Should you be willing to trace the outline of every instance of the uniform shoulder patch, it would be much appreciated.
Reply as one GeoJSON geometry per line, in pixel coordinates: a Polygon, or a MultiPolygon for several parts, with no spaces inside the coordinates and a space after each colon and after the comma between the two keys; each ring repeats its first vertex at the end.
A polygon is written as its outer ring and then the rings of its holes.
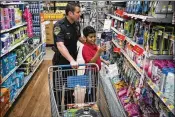
{"type": "Polygon", "coordinates": [[[55,26],[54,29],[54,34],[57,35],[60,33],[61,29],[59,26],[55,26]]]}

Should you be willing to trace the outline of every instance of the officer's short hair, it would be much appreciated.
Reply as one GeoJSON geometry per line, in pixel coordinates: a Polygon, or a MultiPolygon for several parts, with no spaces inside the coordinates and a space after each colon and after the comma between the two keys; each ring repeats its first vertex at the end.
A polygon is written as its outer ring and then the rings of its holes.
{"type": "Polygon", "coordinates": [[[77,3],[73,2],[69,2],[66,7],[65,12],[67,16],[69,11],[74,12],[75,11],[75,7],[79,7],[81,6],[77,3]]]}
{"type": "Polygon", "coordinates": [[[86,38],[89,34],[96,33],[96,31],[93,27],[89,26],[88,26],[84,28],[83,30],[83,34],[86,38]]]}

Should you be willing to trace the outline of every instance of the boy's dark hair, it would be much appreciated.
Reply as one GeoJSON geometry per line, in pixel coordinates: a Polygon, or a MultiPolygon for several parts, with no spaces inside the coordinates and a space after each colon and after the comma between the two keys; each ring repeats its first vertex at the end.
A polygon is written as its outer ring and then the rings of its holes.
{"type": "Polygon", "coordinates": [[[77,3],[73,2],[69,2],[66,7],[65,12],[67,16],[69,11],[74,12],[75,11],[75,7],[79,7],[81,6],[77,3]]]}
{"type": "Polygon", "coordinates": [[[89,26],[88,26],[84,28],[83,30],[83,34],[86,38],[89,34],[96,33],[95,29],[93,27],[89,26]]]}

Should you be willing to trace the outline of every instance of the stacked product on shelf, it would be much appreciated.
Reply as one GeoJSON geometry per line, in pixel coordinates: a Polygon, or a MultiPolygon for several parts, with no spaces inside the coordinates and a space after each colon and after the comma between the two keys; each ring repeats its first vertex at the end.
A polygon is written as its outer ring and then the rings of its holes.
{"type": "Polygon", "coordinates": [[[65,8],[67,4],[68,3],[64,1],[61,1],[57,2],[44,2],[43,5],[43,16],[45,21],[56,21],[62,19],[65,15],[65,8]]]}
{"type": "Polygon", "coordinates": [[[49,13],[54,13],[55,9],[54,6],[54,2],[44,2],[43,5],[43,9],[44,11],[42,12],[49,13]]]}
{"type": "MultiPolygon", "coordinates": [[[[16,99],[24,88],[43,60],[43,45],[39,43],[41,43],[42,42],[39,37],[33,37],[32,24],[33,26],[32,20],[32,16],[28,8],[25,3],[21,2],[17,2],[13,3],[11,2],[9,3],[5,3],[1,4],[0,13],[0,24],[1,22],[0,28],[1,32],[0,33],[1,37],[0,44],[1,53],[0,51],[0,83],[1,87],[0,94],[0,116],[3,117],[15,101],[16,99]],[[32,63],[28,66],[25,66],[25,65],[29,60],[32,63]],[[28,23],[23,23],[23,18],[28,23]],[[25,67],[28,70],[20,70],[25,67]]],[[[37,23],[39,22],[35,20],[36,21],[37,23]]]]}
{"type": "Polygon", "coordinates": [[[0,116],[3,117],[8,110],[10,106],[9,97],[10,99],[10,94],[9,89],[5,88],[1,88],[0,93],[0,100],[3,100],[1,101],[0,102],[0,110],[3,110],[1,111],[0,112],[0,116]]]}
{"type": "Polygon", "coordinates": [[[40,37],[41,35],[40,19],[41,8],[41,4],[38,0],[38,3],[37,1],[35,2],[29,2],[29,9],[32,15],[33,28],[34,36],[36,36],[40,37]]]}
{"type": "Polygon", "coordinates": [[[0,36],[1,40],[1,56],[7,53],[8,53],[9,50],[13,47],[19,43],[24,40],[24,41],[28,39],[27,36],[27,27],[25,26],[18,28],[15,30],[9,31],[11,32],[4,33],[0,36]]]}
{"type": "MultiPolygon", "coordinates": [[[[173,114],[170,112],[159,98],[149,86],[145,83],[144,87],[141,89],[140,93],[138,93],[137,88],[139,86],[140,74],[134,69],[133,68],[128,61],[129,60],[124,59],[122,63],[122,67],[120,62],[117,62],[119,71],[119,75],[111,78],[111,81],[114,87],[114,89],[116,92],[116,94],[120,102],[121,107],[119,108],[123,108],[126,113],[126,115],[131,117],[136,116],[146,116],[150,117],[150,116],[154,115],[154,117],[159,117],[160,115],[165,116],[173,117],[173,114]]],[[[121,56],[120,58],[122,59],[125,58],[121,56]]]]}
{"type": "Polygon", "coordinates": [[[147,74],[147,75],[160,91],[164,93],[162,94],[164,94],[166,98],[167,97],[169,101],[174,104],[175,103],[174,100],[175,98],[174,97],[175,91],[174,93],[175,88],[174,90],[174,85],[175,85],[173,81],[175,80],[174,75],[175,77],[175,65],[173,61],[171,60],[151,60],[146,63],[146,67],[144,68],[147,74]]]}
{"type": "Polygon", "coordinates": [[[63,2],[59,1],[61,2],[55,2],[55,12],[58,13],[65,14],[65,7],[67,6],[67,2],[63,1],[65,2],[61,1],[63,2]]]}
{"type": "Polygon", "coordinates": [[[112,42],[113,42],[115,47],[114,51],[118,53],[118,55],[124,55],[123,57],[118,56],[120,59],[116,59],[118,63],[121,58],[126,61],[122,63],[125,67],[121,67],[119,64],[119,69],[123,70],[120,76],[121,82],[113,83],[117,85],[117,94],[122,106],[127,114],[127,115],[138,116],[142,115],[147,116],[152,116],[150,115],[159,116],[166,116],[171,117],[175,115],[174,88],[174,79],[175,81],[174,67],[175,67],[173,59],[174,49],[174,36],[175,32],[174,27],[172,24],[172,17],[175,6],[174,5],[175,1],[127,1],[126,4],[126,8],[117,7],[114,14],[107,14],[108,17],[112,18],[112,22],[113,38],[112,42]],[[130,85],[135,82],[139,83],[138,84],[133,91],[129,91],[132,89],[130,85]],[[136,81],[134,80],[131,82],[132,77],[128,79],[127,75],[130,75],[138,79],[136,81]],[[136,70],[127,70],[133,68],[125,68],[126,66],[133,66],[136,70]],[[132,99],[127,97],[130,93],[127,92],[132,92],[132,99]],[[130,110],[137,110],[130,112],[130,110]],[[133,74],[138,74],[136,76],[133,74]],[[130,101],[128,104],[128,99],[130,101]],[[124,64],[128,63],[128,65],[124,64]]]}
{"type": "Polygon", "coordinates": [[[4,30],[9,29],[16,26],[21,25],[23,23],[22,14],[22,10],[16,7],[12,6],[8,6],[4,8],[2,6],[0,9],[0,25],[1,23],[0,28],[1,32],[4,30]]]}
{"type": "Polygon", "coordinates": [[[53,21],[50,21],[48,25],[47,23],[45,26],[46,38],[46,44],[50,45],[51,43],[51,45],[54,44],[53,33],[53,28],[54,26],[53,21]]]}

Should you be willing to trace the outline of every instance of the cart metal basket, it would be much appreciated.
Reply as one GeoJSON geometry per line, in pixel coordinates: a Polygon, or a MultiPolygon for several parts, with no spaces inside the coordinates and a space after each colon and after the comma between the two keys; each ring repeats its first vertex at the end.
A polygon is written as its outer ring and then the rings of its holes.
{"type": "Polygon", "coordinates": [[[50,92],[51,112],[52,116],[55,117],[81,117],[89,115],[92,115],[88,117],[100,117],[100,112],[97,105],[100,98],[98,89],[99,77],[99,70],[98,65],[94,64],[95,63],[92,63],[88,64],[83,64],[78,66],[83,66],[85,67],[80,67],[77,69],[72,69],[70,65],[66,65],[52,66],[48,68],[49,88],[50,92]]]}

